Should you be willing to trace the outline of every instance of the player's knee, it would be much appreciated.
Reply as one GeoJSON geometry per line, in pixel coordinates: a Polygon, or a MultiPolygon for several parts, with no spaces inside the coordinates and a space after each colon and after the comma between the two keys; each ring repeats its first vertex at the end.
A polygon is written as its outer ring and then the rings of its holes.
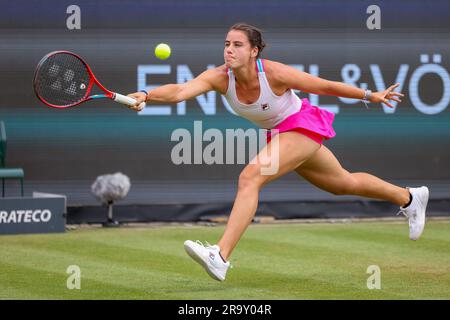
{"type": "Polygon", "coordinates": [[[346,179],[342,179],[342,183],[340,183],[333,187],[331,191],[334,195],[357,195],[358,193],[358,180],[350,174],[349,174],[344,178],[346,179]]]}
{"type": "Polygon", "coordinates": [[[238,187],[239,190],[245,190],[257,188],[257,189],[261,187],[264,182],[261,178],[260,170],[258,165],[247,165],[244,169],[240,174],[239,176],[238,187]]]}

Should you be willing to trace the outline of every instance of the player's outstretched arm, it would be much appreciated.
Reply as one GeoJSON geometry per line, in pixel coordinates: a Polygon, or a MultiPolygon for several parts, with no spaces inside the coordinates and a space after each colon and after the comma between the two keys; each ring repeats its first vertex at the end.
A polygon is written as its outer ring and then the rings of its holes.
{"type": "Polygon", "coordinates": [[[137,101],[135,106],[129,108],[140,112],[139,105],[143,102],[153,102],[176,103],[193,98],[203,93],[216,89],[214,84],[217,71],[214,69],[205,71],[194,79],[182,84],[169,84],[161,86],[150,91],[147,96],[144,92],[137,92],[127,95],[133,98],[137,101]]]}
{"type": "MultiPolygon", "coordinates": [[[[286,84],[290,88],[299,90],[310,93],[322,95],[329,95],[343,97],[347,98],[362,99],[365,97],[365,90],[341,82],[326,80],[298,70],[292,67],[276,62],[272,62],[273,66],[278,71],[274,73],[276,80],[286,84]]],[[[392,91],[399,86],[399,83],[392,85],[384,91],[374,92],[368,97],[370,102],[383,103],[392,108],[393,106],[389,100],[400,102],[402,101],[398,97],[403,97],[404,94],[392,91]]]]}

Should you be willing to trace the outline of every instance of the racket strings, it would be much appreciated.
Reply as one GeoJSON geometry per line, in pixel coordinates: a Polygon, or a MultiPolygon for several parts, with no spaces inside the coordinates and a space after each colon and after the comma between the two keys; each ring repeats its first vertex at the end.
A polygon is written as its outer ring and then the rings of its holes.
{"type": "Polygon", "coordinates": [[[46,58],[37,71],[35,88],[38,95],[48,103],[59,106],[69,106],[77,103],[81,101],[87,96],[91,77],[85,64],[78,57],[65,53],[58,53],[46,58]]]}

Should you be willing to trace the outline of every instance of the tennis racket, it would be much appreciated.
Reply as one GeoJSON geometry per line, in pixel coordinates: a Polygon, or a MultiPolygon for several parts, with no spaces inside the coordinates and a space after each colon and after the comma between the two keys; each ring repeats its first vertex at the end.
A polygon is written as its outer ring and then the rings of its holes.
{"type": "MultiPolygon", "coordinates": [[[[69,51],[55,51],[49,53],[42,58],[37,67],[35,72],[33,84],[35,93],[38,99],[48,106],[61,109],[72,107],[93,99],[98,99],[107,98],[129,106],[135,106],[136,100],[132,98],[113,92],[107,89],[97,80],[88,64],[79,56],[69,51]],[[90,95],[95,84],[105,93],[90,95]]],[[[145,103],[138,106],[142,109],[145,103]]]]}

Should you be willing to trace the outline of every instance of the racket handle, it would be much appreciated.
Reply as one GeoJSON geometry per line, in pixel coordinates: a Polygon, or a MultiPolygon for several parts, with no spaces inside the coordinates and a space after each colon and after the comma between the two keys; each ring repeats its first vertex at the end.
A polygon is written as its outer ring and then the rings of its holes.
{"type": "MultiPolygon", "coordinates": [[[[134,106],[136,102],[136,100],[130,97],[115,93],[114,97],[114,101],[130,106],[134,106]]],[[[143,102],[139,105],[140,109],[143,109],[145,102],[143,102]]]]}

